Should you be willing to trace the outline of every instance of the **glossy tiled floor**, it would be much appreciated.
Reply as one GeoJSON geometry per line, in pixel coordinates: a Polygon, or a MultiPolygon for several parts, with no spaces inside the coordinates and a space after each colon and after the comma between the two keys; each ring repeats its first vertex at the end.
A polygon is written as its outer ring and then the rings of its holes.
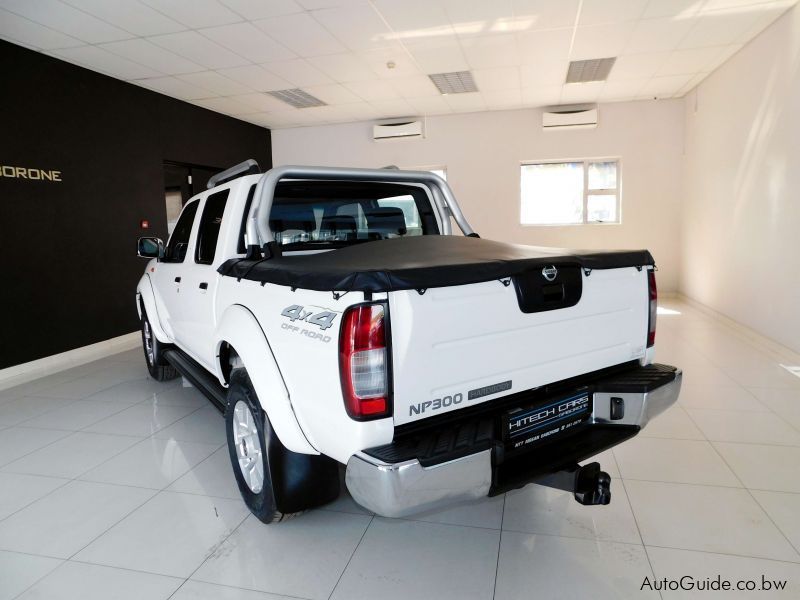
{"type": "Polygon", "coordinates": [[[658,359],[684,368],[686,387],[679,403],[631,441],[599,458],[614,478],[610,507],[580,507],[568,494],[532,485],[501,497],[403,521],[374,517],[345,496],[330,506],[281,525],[266,527],[251,517],[241,502],[230,470],[221,418],[194,389],[147,380],[140,350],[120,354],[0,393],[0,600],[15,598],[248,599],[386,599],[649,598],[660,594],[640,589],[645,578],[679,577],[788,580],[788,590],[763,596],[800,598],[800,380],[776,365],[779,361],[745,335],[682,304],[666,302],[667,311],[659,317],[658,359]]]}

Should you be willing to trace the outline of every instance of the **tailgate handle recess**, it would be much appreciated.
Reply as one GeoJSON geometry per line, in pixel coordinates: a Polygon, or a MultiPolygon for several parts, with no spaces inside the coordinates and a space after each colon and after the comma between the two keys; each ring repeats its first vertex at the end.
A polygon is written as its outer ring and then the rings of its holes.
{"type": "Polygon", "coordinates": [[[544,267],[536,266],[512,277],[520,310],[524,313],[532,313],[566,308],[576,305],[582,296],[583,272],[578,264],[557,264],[544,267]]]}

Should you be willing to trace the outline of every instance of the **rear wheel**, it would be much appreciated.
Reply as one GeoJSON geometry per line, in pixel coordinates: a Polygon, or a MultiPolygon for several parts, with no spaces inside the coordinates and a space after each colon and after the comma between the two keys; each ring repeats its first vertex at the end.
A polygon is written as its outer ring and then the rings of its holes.
{"type": "Polygon", "coordinates": [[[228,395],[228,401],[225,416],[229,453],[234,473],[242,498],[250,510],[258,519],[267,524],[284,521],[303,512],[285,513],[278,511],[272,479],[267,458],[268,437],[280,445],[268,420],[261,409],[249,378],[244,369],[237,369],[232,372],[228,395]]]}
{"type": "Polygon", "coordinates": [[[245,369],[237,368],[231,372],[225,417],[229,452],[236,480],[243,499],[253,514],[266,524],[284,521],[312,508],[331,502],[338,497],[340,489],[338,463],[325,455],[311,455],[294,452],[286,448],[275,433],[268,416],[262,409],[254,388],[245,369]]]}
{"type": "Polygon", "coordinates": [[[166,381],[174,378],[178,376],[177,370],[168,363],[162,356],[163,345],[157,339],[154,334],[145,309],[142,307],[141,325],[143,349],[149,374],[154,379],[161,381],[166,381]]]}

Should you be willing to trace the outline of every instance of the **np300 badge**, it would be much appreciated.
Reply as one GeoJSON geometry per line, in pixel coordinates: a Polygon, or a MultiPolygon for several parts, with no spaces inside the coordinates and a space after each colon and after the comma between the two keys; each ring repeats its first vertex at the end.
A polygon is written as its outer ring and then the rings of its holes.
{"type": "MultiPolygon", "coordinates": [[[[460,404],[464,399],[464,394],[459,392],[432,400],[410,405],[409,410],[409,416],[423,414],[428,410],[435,411],[460,404]]],[[[503,382],[470,390],[467,393],[467,402],[512,389],[512,380],[503,382]]]]}

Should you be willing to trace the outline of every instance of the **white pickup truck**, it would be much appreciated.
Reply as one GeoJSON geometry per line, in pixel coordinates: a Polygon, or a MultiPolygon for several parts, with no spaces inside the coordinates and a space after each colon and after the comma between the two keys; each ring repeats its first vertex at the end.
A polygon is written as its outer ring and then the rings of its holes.
{"type": "Polygon", "coordinates": [[[647,251],[579,251],[525,246],[485,240],[472,231],[445,181],[430,172],[281,166],[262,174],[251,160],[213,177],[207,190],[187,201],[166,246],[157,238],[140,238],[137,254],[151,259],[136,289],[145,355],[151,376],[162,381],[182,374],[223,412],[232,466],[244,500],[256,516],[268,524],[336,499],[340,491],[340,465],[346,465],[345,484],[356,502],[382,516],[401,516],[500,493],[534,482],[568,490],[583,504],[608,504],[611,481],[596,462],[581,467],[578,463],[628,439],[678,398],[681,370],[653,363],[657,302],[653,259],[647,251]],[[453,234],[452,220],[464,235],[453,234]]]}

